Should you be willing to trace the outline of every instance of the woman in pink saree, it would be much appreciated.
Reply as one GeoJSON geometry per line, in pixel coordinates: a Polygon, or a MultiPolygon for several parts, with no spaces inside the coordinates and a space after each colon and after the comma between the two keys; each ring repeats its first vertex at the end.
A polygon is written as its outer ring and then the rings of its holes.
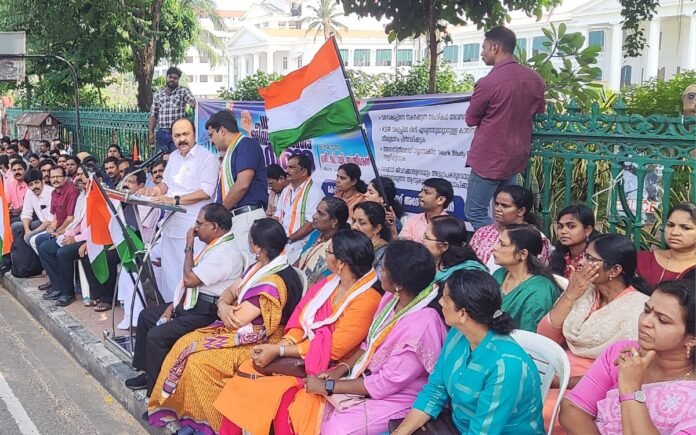
{"type": "Polygon", "coordinates": [[[371,325],[366,339],[355,353],[332,369],[306,380],[307,391],[324,397],[330,406],[326,407],[321,428],[321,434],[374,434],[387,432],[389,420],[402,418],[408,413],[416,397],[427,380],[441,351],[447,332],[446,327],[438,311],[433,307],[439,294],[433,283],[435,276],[435,265],[432,257],[424,246],[413,241],[395,240],[386,247],[381,284],[385,292],[371,325]]]}
{"type": "Polygon", "coordinates": [[[648,301],[639,320],[639,341],[622,340],[608,347],[593,364],[587,373],[562,402],[560,418],[561,424],[569,434],[623,434],[627,435],[668,434],[696,434],[696,374],[694,349],[696,345],[696,293],[693,281],[681,280],[660,283],[648,301]]]}

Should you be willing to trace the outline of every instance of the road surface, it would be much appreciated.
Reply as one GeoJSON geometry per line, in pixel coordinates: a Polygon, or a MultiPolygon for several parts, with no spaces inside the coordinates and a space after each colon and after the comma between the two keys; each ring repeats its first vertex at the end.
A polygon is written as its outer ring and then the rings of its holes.
{"type": "Polygon", "coordinates": [[[0,434],[36,435],[41,434],[83,434],[134,435],[147,433],[134,417],[130,414],[92,377],[68,353],[5,289],[0,287],[0,434]]]}

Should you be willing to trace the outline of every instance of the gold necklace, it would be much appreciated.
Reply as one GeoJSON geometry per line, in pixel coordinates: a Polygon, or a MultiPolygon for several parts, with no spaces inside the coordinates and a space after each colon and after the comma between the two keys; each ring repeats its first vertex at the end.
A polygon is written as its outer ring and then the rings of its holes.
{"type": "Polygon", "coordinates": [[[669,382],[677,382],[688,378],[696,372],[696,368],[692,368],[689,372],[669,382]]]}
{"type": "Polygon", "coordinates": [[[527,272],[524,276],[515,282],[510,279],[511,275],[510,273],[507,274],[501,286],[502,289],[505,294],[509,293],[510,291],[514,289],[527,279],[527,278],[531,275],[527,272]],[[509,283],[514,282],[514,286],[513,286],[509,283]]]}
{"type": "Polygon", "coordinates": [[[661,268],[663,269],[659,279],[658,282],[662,282],[665,274],[669,266],[672,259],[672,253],[670,249],[668,259],[666,265],[661,268]]]}

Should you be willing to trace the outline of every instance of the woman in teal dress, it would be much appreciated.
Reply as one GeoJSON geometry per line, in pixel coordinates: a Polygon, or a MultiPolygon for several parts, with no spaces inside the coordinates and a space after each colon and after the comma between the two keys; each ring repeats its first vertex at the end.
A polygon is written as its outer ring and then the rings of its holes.
{"type": "Polygon", "coordinates": [[[503,296],[502,309],[508,313],[516,322],[519,329],[536,332],[538,323],[550,311],[561,292],[551,272],[539,261],[538,256],[544,247],[541,235],[535,227],[524,224],[520,225],[509,225],[501,234],[499,239],[492,252],[495,262],[502,267],[494,272],[493,277],[498,281],[503,296]]]}
{"type": "Polygon", "coordinates": [[[487,273],[480,271],[461,270],[453,273],[447,282],[440,302],[446,322],[451,328],[432,374],[417,398],[409,414],[392,434],[402,435],[415,433],[431,419],[437,419],[449,403],[452,410],[451,419],[459,434],[503,434],[528,435],[544,433],[540,376],[534,363],[524,349],[509,335],[514,326],[511,317],[501,310],[502,298],[496,281],[487,273]]]}

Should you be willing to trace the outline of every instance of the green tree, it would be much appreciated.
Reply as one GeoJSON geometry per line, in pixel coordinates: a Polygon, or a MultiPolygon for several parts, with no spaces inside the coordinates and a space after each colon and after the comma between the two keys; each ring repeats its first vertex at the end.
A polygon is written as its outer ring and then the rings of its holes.
{"type": "Polygon", "coordinates": [[[676,74],[671,80],[660,80],[653,78],[641,85],[627,87],[622,90],[622,96],[630,113],[646,116],[652,114],[660,114],[672,116],[679,116],[682,112],[682,94],[685,88],[692,84],[696,84],[696,71],[686,71],[676,74]]]}
{"type": "Polygon", "coordinates": [[[600,84],[595,83],[596,78],[601,72],[600,68],[596,67],[598,54],[601,48],[597,46],[591,46],[583,48],[585,38],[580,32],[568,33],[566,25],[561,23],[557,29],[553,24],[550,28],[541,28],[546,38],[543,44],[545,49],[527,59],[527,54],[524,50],[518,51],[518,57],[521,63],[525,64],[539,73],[546,83],[546,99],[560,111],[573,99],[583,109],[589,108],[593,102],[599,98],[599,93],[602,88],[600,84]]]}
{"type": "Polygon", "coordinates": [[[324,40],[327,40],[331,34],[334,34],[338,40],[342,39],[340,31],[346,31],[349,29],[337,19],[341,17],[345,15],[337,10],[337,3],[333,0],[320,0],[319,7],[309,5],[308,8],[313,11],[314,15],[304,17],[300,22],[301,24],[310,23],[305,34],[315,31],[314,39],[315,43],[319,34],[323,32],[324,40]]]}
{"type": "Polygon", "coordinates": [[[350,82],[355,98],[372,98],[382,96],[385,84],[390,78],[390,74],[372,74],[359,70],[353,70],[351,69],[346,72],[350,82]]]}
{"type": "Polygon", "coordinates": [[[262,71],[259,71],[253,75],[248,76],[240,80],[236,85],[234,89],[221,89],[218,95],[220,99],[239,101],[261,101],[262,99],[259,93],[259,88],[267,87],[272,82],[277,81],[283,78],[283,76],[277,73],[268,74],[262,71]]]}
{"type": "Polygon", "coordinates": [[[454,0],[410,0],[388,1],[358,0],[342,0],[345,13],[354,13],[360,16],[372,16],[378,19],[386,18],[392,21],[384,29],[389,35],[390,41],[425,35],[429,52],[429,74],[428,93],[436,93],[437,67],[441,44],[449,42],[451,38],[447,32],[447,25],[463,25],[467,22],[482,27],[492,27],[509,20],[508,10],[520,10],[540,17],[544,9],[560,4],[560,0],[529,0],[521,1],[479,0],[468,1],[454,0]]]}
{"type": "MultiPolygon", "coordinates": [[[[429,65],[422,63],[418,63],[404,74],[400,72],[390,80],[385,83],[383,89],[383,96],[387,97],[394,96],[401,96],[420,95],[430,93],[429,90],[429,65]]],[[[469,92],[473,90],[474,81],[472,76],[468,75],[463,79],[459,79],[450,65],[440,65],[437,70],[436,75],[436,91],[439,93],[456,93],[469,92]]]]}

